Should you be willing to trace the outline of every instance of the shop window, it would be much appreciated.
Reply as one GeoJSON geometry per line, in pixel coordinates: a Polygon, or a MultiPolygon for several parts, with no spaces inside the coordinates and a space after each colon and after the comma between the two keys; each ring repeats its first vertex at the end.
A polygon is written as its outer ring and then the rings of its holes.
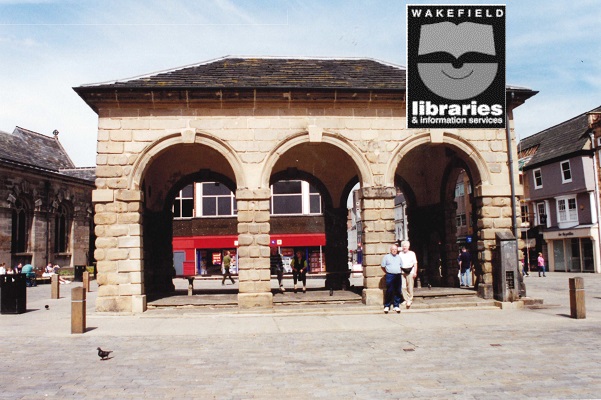
{"type": "Polygon", "coordinates": [[[64,204],[61,204],[58,209],[55,215],[55,240],[54,251],[58,253],[63,253],[68,252],[69,248],[68,243],[69,245],[70,220],[69,215],[67,208],[64,204]]]}
{"type": "Polygon", "coordinates": [[[570,166],[570,162],[568,161],[563,161],[565,162],[561,162],[560,166],[561,166],[562,179],[562,183],[567,183],[572,182],[572,176],[570,166]]]}
{"type": "Polygon", "coordinates": [[[17,199],[14,203],[14,207],[12,210],[12,224],[11,247],[11,253],[22,253],[27,251],[27,245],[29,232],[28,223],[28,211],[26,206],[22,201],[17,199]]]}
{"type": "Polygon", "coordinates": [[[541,169],[534,169],[533,172],[534,183],[535,189],[541,189],[543,186],[542,176],[541,169]]]}
{"type": "Polygon", "coordinates": [[[194,209],[194,186],[195,185],[191,184],[180,190],[174,201],[172,210],[174,219],[192,218],[194,209]]]}

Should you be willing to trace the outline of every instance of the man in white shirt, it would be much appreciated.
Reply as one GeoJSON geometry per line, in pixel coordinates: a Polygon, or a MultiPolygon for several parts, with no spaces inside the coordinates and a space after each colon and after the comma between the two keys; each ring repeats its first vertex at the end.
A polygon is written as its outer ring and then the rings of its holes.
{"type": "Polygon", "coordinates": [[[404,301],[403,302],[407,309],[411,307],[413,300],[414,279],[417,277],[417,261],[415,253],[409,250],[410,246],[410,241],[403,241],[401,244],[401,250],[399,254],[402,262],[402,292],[404,301]]]}

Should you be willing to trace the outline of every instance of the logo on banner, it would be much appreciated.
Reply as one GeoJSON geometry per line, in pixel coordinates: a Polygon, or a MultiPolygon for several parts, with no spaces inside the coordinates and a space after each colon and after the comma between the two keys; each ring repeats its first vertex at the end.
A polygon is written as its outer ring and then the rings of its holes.
{"type": "Polygon", "coordinates": [[[505,98],[505,6],[476,5],[407,5],[407,128],[504,128],[506,123],[505,98]]]}

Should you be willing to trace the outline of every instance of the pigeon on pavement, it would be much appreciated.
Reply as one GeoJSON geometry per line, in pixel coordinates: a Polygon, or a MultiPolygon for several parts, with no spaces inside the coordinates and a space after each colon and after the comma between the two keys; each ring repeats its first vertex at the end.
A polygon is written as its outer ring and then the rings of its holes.
{"type": "Polygon", "coordinates": [[[98,352],[98,356],[102,359],[100,360],[107,360],[109,356],[112,351],[104,351],[99,347],[97,348],[98,352]]]}

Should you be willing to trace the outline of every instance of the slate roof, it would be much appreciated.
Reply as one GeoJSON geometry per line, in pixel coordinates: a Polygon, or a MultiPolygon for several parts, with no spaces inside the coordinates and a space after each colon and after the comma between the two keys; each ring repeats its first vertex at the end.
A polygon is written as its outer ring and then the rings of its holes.
{"type": "Polygon", "coordinates": [[[579,153],[586,149],[585,147],[590,140],[587,114],[590,112],[601,112],[601,106],[579,115],[571,119],[549,128],[526,138],[522,139],[518,145],[518,150],[521,154],[521,158],[525,155],[531,155],[530,159],[524,167],[526,169],[530,169],[538,166],[544,164],[579,153]],[[536,151],[528,151],[534,149],[536,151]]]}
{"type": "Polygon", "coordinates": [[[203,88],[289,88],[334,89],[405,90],[406,71],[404,67],[366,58],[290,58],[260,57],[227,57],[129,79],[81,86],[100,88],[162,88],[166,89],[203,88]]]}
{"type": "Polygon", "coordinates": [[[89,172],[75,174],[67,173],[63,173],[62,170],[69,171],[78,170],[59,141],[57,137],[49,137],[17,126],[12,133],[0,131],[0,161],[40,170],[44,170],[78,178],[89,180],[89,172]]]}
{"type": "Polygon", "coordinates": [[[95,173],[97,168],[93,167],[78,167],[80,168],[66,169],[60,169],[59,172],[65,175],[89,181],[95,181],[96,177],[95,173]]]}

